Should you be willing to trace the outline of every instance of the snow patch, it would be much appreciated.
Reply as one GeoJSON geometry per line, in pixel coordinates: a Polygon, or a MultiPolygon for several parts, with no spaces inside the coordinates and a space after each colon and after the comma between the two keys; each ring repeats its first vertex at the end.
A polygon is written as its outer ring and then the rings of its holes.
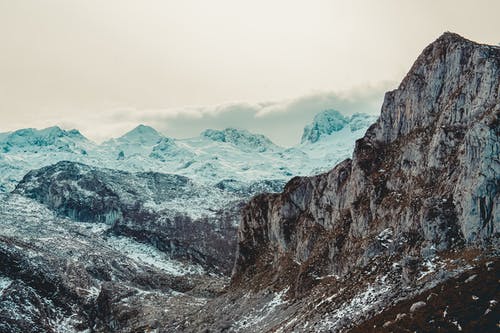
{"type": "Polygon", "coordinates": [[[165,271],[169,274],[176,276],[180,276],[190,274],[203,274],[204,272],[203,267],[196,265],[187,265],[178,261],[171,259],[164,253],[157,249],[153,246],[135,241],[129,238],[117,236],[112,236],[107,238],[107,243],[109,246],[130,258],[145,264],[165,271]]]}
{"type": "Polygon", "coordinates": [[[11,284],[13,281],[13,280],[7,277],[0,276],[0,294],[2,294],[4,290],[8,288],[11,284]]]}
{"type": "Polygon", "coordinates": [[[263,322],[266,322],[266,319],[270,316],[280,307],[288,303],[284,298],[289,288],[287,288],[279,292],[273,294],[273,298],[261,308],[247,315],[242,317],[241,319],[234,323],[236,331],[245,330],[256,326],[263,322]]]}

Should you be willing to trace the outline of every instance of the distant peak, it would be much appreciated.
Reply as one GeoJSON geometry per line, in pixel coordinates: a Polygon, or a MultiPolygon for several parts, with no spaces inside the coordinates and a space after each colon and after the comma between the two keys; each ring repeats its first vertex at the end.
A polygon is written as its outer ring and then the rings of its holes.
{"type": "Polygon", "coordinates": [[[62,129],[58,126],[53,126],[42,129],[28,128],[16,130],[16,131],[9,133],[9,137],[14,138],[12,137],[41,138],[48,138],[69,137],[82,139],[86,139],[78,130],[74,129],[70,130],[66,130],[62,129]]]}
{"type": "Polygon", "coordinates": [[[153,127],[141,124],[140,124],[128,132],[123,136],[126,136],[132,134],[151,134],[160,135],[158,131],[156,131],[153,127]]]}
{"type": "Polygon", "coordinates": [[[328,109],[321,112],[315,115],[313,122],[305,127],[304,130],[301,141],[302,143],[307,142],[313,143],[318,141],[322,136],[326,136],[339,131],[343,129],[348,123],[348,119],[343,114],[336,110],[332,109],[328,109]]]}
{"type": "Polygon", "coordinates": [[[155,144],[161,140],[164,136],[157,131],[152,127],[145,125],[141,124],[136,127],[123,135],[116,140],[121,141],[130,141],[143,144],[155,144]]]}
{"type": "Polygon", "coordinates": [[[263,135],[259,134],[255,134],[243,129],[231,128],[227,128],[222,130],[207,129],[201,133],[201,136],[209,139],[213,141],[230,143],[234,145],[239,147],[244,148],[256,149],[261,152],[266,150],[274,145],[270,139],[263,135]]]}

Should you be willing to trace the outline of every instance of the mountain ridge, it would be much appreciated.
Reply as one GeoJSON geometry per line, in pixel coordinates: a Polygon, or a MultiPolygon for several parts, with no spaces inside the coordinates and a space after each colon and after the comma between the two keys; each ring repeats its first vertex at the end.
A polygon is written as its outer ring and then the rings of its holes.
{"type": "MultiPolygon", "coordinates": [[[[319,170],[325,170],[346,156],[353,148],[355,139],[361,136],[368,126],[367,122],[362,123],[354,132],[345,135],[336,132],[316,144],[308,145],[298,145],[292,148],[279,147],[266,137],[243,130],[229,128],[224,130],[206,130],[197,137],[188,139],[176,139],[165,136],[149,126],[140,125],[121,136],[98,145],[80,136],[76,131],[65,131],[60,129],[54,134],[53,145],[29,145],[28,142],[36,142],[41,134],[54,129],[21,131],[25,132],[26,144],[16,146],[15,142],[9,143],[0,134],[0,149],[4,148],[4,154],[0,155],[0,190],[12,189],[28,171],[66,160],[131,172],[152,171],[180,174],[201,183],[216,184],[226,179],[233,179],[243,182],[252,182],[264,179],[288,179],[294,175],[312,174],[319,170]],[[258,154],[259,158],[255,158],[254,154],[258,154]]],[[[367,120],[375,117],[366,116],[367,120]]]]}

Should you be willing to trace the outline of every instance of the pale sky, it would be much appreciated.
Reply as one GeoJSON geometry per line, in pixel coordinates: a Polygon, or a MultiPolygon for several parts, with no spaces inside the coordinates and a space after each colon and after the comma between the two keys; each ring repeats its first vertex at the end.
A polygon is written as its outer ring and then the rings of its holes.
{"type": "Polygon", "coordinates": [[[265,134],[278,143],[288,145],[299,141],[302,127],[324,108],[334,108],[346,112],[379,112],[384,91],[395,88],[423,48],[448,30],[480,43],[500,44],[500,0],[453,1],[443,0],[357,0],[351,1],[295,0],[176,0],[0,0],[0,132],[27,127],[41,128],[53,125],[80,129],[83,134],[97,141],[121,134],[140,123],[148,124],[173,137],[193,137],[205,128],[240,127],[265,134]]]}

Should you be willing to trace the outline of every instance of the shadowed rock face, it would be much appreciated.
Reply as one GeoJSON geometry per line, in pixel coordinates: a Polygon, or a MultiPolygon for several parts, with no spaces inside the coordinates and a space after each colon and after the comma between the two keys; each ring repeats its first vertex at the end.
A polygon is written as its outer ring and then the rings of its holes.
{"type": "Polygon", "coordinates": [[[229,200],[226,207],[220,207],[221,211],[213,214],[209,217],[193,218],[187,211],[179,211],[179,205],[173,204],[177,198],[190,197],[194,203],[203,196],[218,195],[209,188],[199,186],[183,176],[153,173],[140,173],[136,174],[108,169],[101,169],[74,162],[61,162],[57,164],[30,172],[16,188],[15,193],[37,200],[62,215],[78,221],[89,222],[99,222],[111,225],[110,233],[130,237],[142,242],[151,244],[175,258],[189,261],[204,266],[207,270],[227,274],[233,262],[232,252],[235,248],[235,239],[238,202],[238,198],[229,200]]]}
{"type": "MultiPolygon", "coordinates": [[[[446,33],[425,49],[398,88],[386,94],[379,119],[356,144],[352,160],[346,160],[327,173],[313,177],[295,178],[288,183],[282,194],[264,194],[256,197],[245,207],[238,235],[239,248],[233,275],[233,285],[238,286],[248,282],[273,284],[280,279],[290,260],[299,262],[303,270],[310,270],[319,275],[330,274],[344,275],[355,267],[361,267],[378,255],[403,254],[425,256],[461,245],[487,244],[497,237],[500,226],[499,203],[500,146],[499,142],[500,80],[500,48],[476,44],[454,34],[446,33]]],[[[295,271],[286,280],[286,284],[304,283],[295,271]]]]}

